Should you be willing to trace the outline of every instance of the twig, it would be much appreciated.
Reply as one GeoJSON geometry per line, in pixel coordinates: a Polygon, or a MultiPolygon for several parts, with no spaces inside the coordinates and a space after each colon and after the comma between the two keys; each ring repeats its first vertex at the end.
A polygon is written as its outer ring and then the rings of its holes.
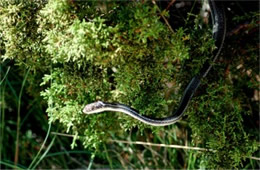
{"type": "Polygon", "coordinates": [[[75,135],[66,134],[62,133],[55,132],[51,132],[52,135],[56,135],[60,136],[71,137],[73,138],[75,135]]]}
{"type": "Polygon", "coordinates": [[[260,158],[259,157],[255,157],[251,156],[252,157],[245,157],[247,158],[260,161],[260,158]]]}
{"type": "MultiPolygon", "coordinates": [[[[163,147],[170,148],[183,149],[192,150],[205,151],[216,152],[216,150],[203,148],[197,147],[185,146],[179,145],[175,145],[159,144],[146,142],[138,141],[131,141],[115,140],[109,140],[110,142],[121,143],[129,144],[142,145],[150,146],[163,147]]],[[[74,137],[75,135],[66,134],[62,133],[55,132],[51,132],[51,134],[56,135],[67,137],[74,137]]],[[[251,156],[252,157],[246,157],[246,158],[260,161],[260,158],[259,157],[255,157],[251,156]]]]}
{"type": "Polygon", "coordinates": [[[152,2],[155,6],[156,5],[157,8],[161,17],[162,17],[168,27],[173,34],[174,32],[171,26],[168,21],[161,13],[161,11],[157,5],[155,1],[156,0],[152,0],[152,2]]]}
{"type": "Polygon", "coordinates": [[[179,145],[173,145],[159,144],[146,142],[138,141],[133,141],[135,142],[130,141],[116,140],[110,140],[111,142],[122,143],[130,144],[143,145],[153,146],[162,147],[174,148],[179,149],[197,150],[202,151],[208,151],[215,152],[215,150],[211,149],[202,148],[196,147],[185,146],[179,145]]]}
{"type": "MultiPolygon", "coordinates": [[[[215,152],[214,150],[210,149],[195,147],[186,146],[178,145],[173,145],[159,144],[144,142],[140,141],[136,141],[132,142],[132,141],[114,140],[108,140],[111,142],[121,143],[132,144],[142,145],[153,146],[166,147],[171,148],[186,149],[195,150],[206,151],[210,151],[215,152]]],[[[51,132],[51,134],[56,135],[67,137],[74,137],[75,135],[66,134],[62,133],[55,132],[51,132]]]]}
{"type": "MultiPolygon", "coordinates": [[[[247,30],[254,27],[254,24],[250,23],[243,23],[245,24],[241,24],[234,29],[232,30],[228,33],[227,32],[227,36],[237,35],[241,30],[247,30]]],[[[256,24],[259,25],[260,23],[260,21],[257,21],[256,24]]]]}
{"type": "Polygon", "coordinates": [[[172,0],[168,5],[166,9],[166,10],[170,10],[169,9],[173,4],[173,2],[174,4],[176,0],[172,0]]]}

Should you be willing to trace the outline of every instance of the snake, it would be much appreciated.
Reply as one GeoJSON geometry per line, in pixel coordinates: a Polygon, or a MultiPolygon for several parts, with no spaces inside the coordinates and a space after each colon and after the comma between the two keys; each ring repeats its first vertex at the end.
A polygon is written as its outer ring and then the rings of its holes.
{"type": "Polygon", "coordinates": [[[208,0],[208,2],[210,9],[212,21],[213,29],[212,27],[213,38],[215,42],[216,49],[212,53],[212,57],[205,62],[202,67],[199,73],[191,79],[184,92],[181,99],[176,111],[173,111],[172,115],[162,118],[154,118],[142,115],[138,111],[131,107],[120,103],[110,103],[102,101],[97,101],[86,105],[83,110],[83,113],[88,115],[93,114],[101,113],[109,111],[116,112],[120,112],[130,116],[135,119],[149,125],[154,126],[165,126],[170,125],[175,123],[181,119],[191,100],[194,94],[199,86],[202,79],[207,76],[213,65],[220,53],[223,46],[226,32],[226,27],[225,12],[222,3],[218,1],[214,0],[208,0]]]}

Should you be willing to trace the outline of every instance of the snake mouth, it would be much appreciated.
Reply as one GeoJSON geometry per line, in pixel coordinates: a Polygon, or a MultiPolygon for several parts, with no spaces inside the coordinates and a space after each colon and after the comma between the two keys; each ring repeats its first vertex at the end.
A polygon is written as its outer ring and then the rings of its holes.
{"type": "Polygon", "coordinates": [[[91,114],[95,113],[100,112],[99,110],[104,107],[104,103],[100,101],[99,101],[89,104],[86,105],[83,110],[83,113],[87,114],[91,114]]]}

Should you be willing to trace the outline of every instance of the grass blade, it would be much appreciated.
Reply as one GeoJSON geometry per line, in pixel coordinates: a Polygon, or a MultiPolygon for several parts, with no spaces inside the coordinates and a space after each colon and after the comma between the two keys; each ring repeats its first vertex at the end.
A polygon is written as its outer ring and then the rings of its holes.
{"type": "Polygon", "coordinates": [[[56,138],[56,135],[55,135],[48,147],[41,157],[37,162],[32,168],[33,169],[35,169],[38,165],[45,157],[51,148],[56,138]]]}
{"type": "MultiPolygon", "coordinates": [[[[2,87],[1,90],[1,107],[0,112],[1,124],[0,129],[1,127],[0,143],[0,162],[2,159],[2,151],[3,147],[2,149],[3,143],[4,133],[5,121],[4,123],[5,117],[5,105],[4,107],[5,99],[5,92],[6,82],[5,82],[2,87]]],[[[1,165],[0,168],[1,170],[1,165]]]]}
{"type": "Polygon", "coordinates": [[[3,78],[0,82],[0,85],[3,83],[9,72],[11,67],[9,66],[7,69],[7,70],[3,78]]]}
{"type": "Polygon", "coordinates": [[[28,169],[31,169],[33,165],[38,158],[40,154],[46,143],[50,133],[51,128],[51,124],[50,122],[46,136],[43,143],[42,144],[40,149],[35,157],[29,166],[28,169]]]}
{"type": "Polygon", "coordinates": [[[96,152],[91,155],[91,159],[88,167],[87,170],[90,170],[92,166],[96,153],[96,152]]]}
{"type": "Polygon", "coordinates": [[[24,169],[20,167],[9,163],[8,162],[0,161],[0,166],[1,164],[6,166],[10,168],[17,169],[24,169]]]}
{"type": "Polygon", "coordinates": [[[18,99],[18,105],[17,120],[16,138],[16,142],[15,155],[14,162],[16,166],[18,162],[19,148],[19,140],[20,124],[20,114],[21,104],[21,100],[23,89],[25,85],[25,83],[29,74],[30,70],[30,67],[27,71],[23,80],[21,88],[18,99]]]}
{"type": "Polygon", "coordinates": [[[113,169],[113,165],[111,160],[108,154],[108,152],[105,144],[103,144],[103,146],[105,150],[106,157],[109,163],[110,169],[113,169]]]}

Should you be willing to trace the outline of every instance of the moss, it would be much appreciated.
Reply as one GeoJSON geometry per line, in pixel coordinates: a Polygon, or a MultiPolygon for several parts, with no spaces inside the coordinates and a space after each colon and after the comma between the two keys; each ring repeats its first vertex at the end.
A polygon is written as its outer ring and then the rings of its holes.
{"type": "MultiPolygon", "coordinates": [[[[53,69],[51,74],[44,77],[43,85],[50,83],[51,84],[42,94],[49,104],[48,113],[52,122],[57,120],[66,126],[68,130],[71,129],[73,134],[77,133],[81,136],[86,136],[85,140],[93,138],[93,132],[97,138],[84,143],[87,146],[96,146],[102,137],[104,132],[100,133],[104,129],[108,129],[115,130],[116,126],[110,127],[113,120],[118,120],[118,124],[125,130],[130,129],[138,125],[141,129],[146,126],[128,117],[121,114],[109,114],[89,116],[82,115],[81,111],[85,104],[98,100],[103,100],[113,102],[121,102],[129,105],[137,109],[143,114],[154,116],[164,116],[168,109],[160,109],[165,108],[170,101],[164,98],[167,88],[166,83],[172,80],[172,75],[179,71],[173,63],[167,61],[172,59],[174,61],[179,60],[181,61],[189,58],[188,49],[182,39],[185,33],[181,30],[175,33],[170,33],[166,26],[161,21],[154,6],[129,3],[127,7],[118,8],[115,14],[103,18],[97,17],[88,22],[77,17],[73,9],[58,6],[59,9],[66,9],[67,15],[73,18],[75,17],[74,21],[67,20],[60,24],[59,22],[55,23],[56,19],[62,17],[63,13],[55,13],[57,6],[50,3],[40,12],[44,19],[41,23],[41,27],[44,35],[46,36],[43,42],[51,61],[57,69],[53,69]],[[52,22],[52,31],[42,29],[51,29],[45,26],[52,22]],[[123,17],[127,14],[128,18],[123,17]],[[51,18],[55,18],[54,22],[51,18]]],[[[69,4],[65,2],[57,4],[65,6],[69,4]]]]}
{"type": "MultiPolygon", "coordinates": [[[[150,2],[114,2],[107,5],[98,1],[77,1],[55,0],[47,1],[14,1],[1,1],[0,14],[0,43],[2,60],[13,60],[22,67],[31,67],[35,72],[35,77],[31,77],[31,82],[30,86],[39,91],[48,105],[47,110],[50,122],[59,122],[67,133],[76,135],[72,147],[74,147],[76,139],[80,139],[85,147],[94,148],[99,148],[101,143],[110,137],[109,131],[117,133],[137,127],[141,131],[148,129],[158,129],[143,124],[127,116],[117,113],[110,113],[88,116],[82,114],[82,109],[84,105],[97,100],[124,103],[138,110],[142,114],[155,117],[167,116],[179,101],[183,90],[192,76],[196,75],[215,47],[208,26],[200,30],[201,20],[199,16],[194,16],[193,29],[175,28],[172,33],[159,14],[158,7],[150,2]],[[39,81],[39,77],[42,77],[41,87],[34,83],[39,81]]],[[[236,67],[243,56],[238,57],[230,66],[231,74],[231,79],[224,76],[224,66],[218,64],[210,77],[203,82],[201,87],[186,113],[192,133],[194,144],[204,146],[215,151],[203,154],[205,165],[209,168],[230,168],[239,167],[242,161],[257,149],[255,141],[243,123],[243,118],[255,111],[255,105],[250,111],[250,106],[256,103],[247,102],[246,92],[233,82],[237,82],[242,86],[248,86],[249,90],[257,89],[259,84],[256,79],[257,67],[251,66],[256,63],[257,53],[253,50],[246,51],[252,64],[244,65],[246,70],[251,70],[251,75],[241,74],[236,67]]]]}

